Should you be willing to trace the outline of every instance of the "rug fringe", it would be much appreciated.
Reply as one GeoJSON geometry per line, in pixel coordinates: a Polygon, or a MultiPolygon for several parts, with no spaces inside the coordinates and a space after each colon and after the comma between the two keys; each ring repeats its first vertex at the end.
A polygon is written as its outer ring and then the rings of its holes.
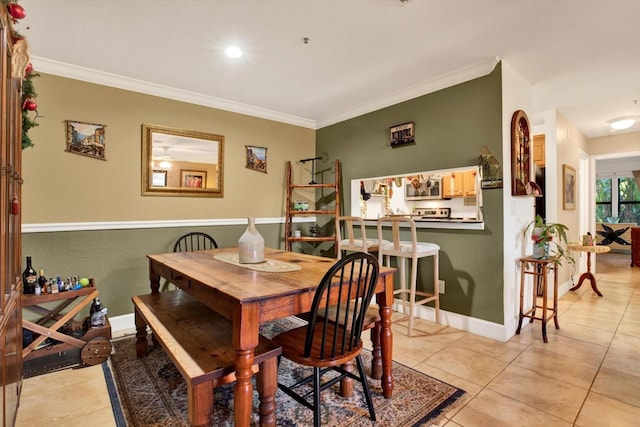
{"type": "Polygon", "coordinates": [[[446,416],[445,410],[451,410],[455,408],[455,406],[451,406],[461,398],[466,392],[461,389],[457,389],[457,391],[435,408],[428,414],[426,414],[423,418],[413,425],[413,427],[427,427],[437,425],[446,416]]]}

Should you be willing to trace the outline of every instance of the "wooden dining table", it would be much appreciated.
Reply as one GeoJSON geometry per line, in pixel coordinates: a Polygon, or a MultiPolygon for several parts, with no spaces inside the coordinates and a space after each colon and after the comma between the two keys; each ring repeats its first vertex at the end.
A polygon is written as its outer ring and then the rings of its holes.
{"type": "MultiPolygon", "coordinates": [[[[258,343],[260,325],[267,322],[310,311],[315,291],[324,275],[337,259],[316,256],[270,248],[265,248],[265,264],[238,264],[237,259],[237,248],[221,248],[205,251],[183,252],[148,255],[151,292],[158,294],[161,276],[233,322],[233,344],[236,350],[235,359],[236,382],[234,388],[234,417],[236,426],[250,426],[253,394],[252,380],[255,347],[258,343]]],[[[393,302],[393,276],[395,269],[381,266],[376,291],[376,302],[379,307],[381,329],[380,338],[382,365],[381,387],[385,398],[391,398],[393,389],[392,360],[391,306],[393,302]]],[[[272,388],[277,382],[277,372],[272,372],[265,380],[272,388]]]]}

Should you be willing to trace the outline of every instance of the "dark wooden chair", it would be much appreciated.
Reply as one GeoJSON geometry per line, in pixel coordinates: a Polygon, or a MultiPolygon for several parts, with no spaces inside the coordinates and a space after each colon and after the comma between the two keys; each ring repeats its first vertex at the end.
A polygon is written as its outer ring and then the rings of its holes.
{"type": "Polygon", "coordinates": [[[214,238],[207,234],[202,232],[190,232],[178,238],[173,247],[173,252],[187,252],[219,248],[214,238]]]}
{"type": "Polygon", "coordinates": [[[342,258],[326,273],[319,285],[313,300],[308,324],[282,333],[271,340],[282,347],[282,356],[298,364],[315,368],[312,375],[291,385],[285,385],[279,382],[278,387],[298,402],[314,411],[314,426],[320,426],[320,393],[345,378],[349,378],[361,382],[371,419],[375,421],[375,415],[369,387],[360,355],[363,346],[361,335],[370,302],[374,294],[379,272],[378,261],[374,255],[358,252],[342,258]],[[321,384],[322,375],[334,370],[338,375],[321,384]],[[298,391],[301,386],[313,382],[313,390],[304,394],[298,391]],[[346,369],[355,359],[358,375],[346,369]],[[333,310],[340,315],[330,315],[333,310]]]}
{"type": "MultiPolygon", "coordinates": [[[[187,252],[219,248],[214,238],[207,234],[202,232],[190,232],[179,237],[176,241],[173,248],[173,252],[187,252]]],[[[165,279],[160,290],[164,292],[168,290],[171,282],[165,279]]]]}

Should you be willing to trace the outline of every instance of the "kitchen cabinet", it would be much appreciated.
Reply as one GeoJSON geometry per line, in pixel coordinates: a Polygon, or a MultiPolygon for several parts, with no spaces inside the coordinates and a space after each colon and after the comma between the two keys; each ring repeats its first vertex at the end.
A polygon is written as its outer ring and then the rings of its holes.
{"type": "Polygon", "coordinates": [[[545,167],[545,135],[535,135],[533,138],[533,156],[534,162],[537,166],[541,167],[545,167]]]}
{"type": "Polygon", "coordinates": [[[453,172],[449,175],[445,175],[443,178],[443,198],[463,197],[463,173],[457,172],[453,172]]]}
{"type": "Polygon", "coordinates": [[[443,176],[443,198],[464,197],[477,196],[477,170],[473,170],[457,171],[451,172],[451,174],[443,176]]]}
{"type": "Polygon", "coordinates": [[[463,193],[464,197],[469,197],[477,195],[477,174],[478,176],[477,170],[468,170],[463,173],[463,193]]]}

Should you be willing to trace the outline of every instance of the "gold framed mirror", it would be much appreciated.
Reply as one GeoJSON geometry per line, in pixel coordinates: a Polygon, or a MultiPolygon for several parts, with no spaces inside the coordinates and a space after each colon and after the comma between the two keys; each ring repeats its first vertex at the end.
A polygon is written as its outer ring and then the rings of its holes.
{"type": "Polygon", "coordinates": [[[195,131],[185,130],[156,125],[142,124],[142,196],[217,197],[223,197],[223,170],[224,136],[195,131]]]}

